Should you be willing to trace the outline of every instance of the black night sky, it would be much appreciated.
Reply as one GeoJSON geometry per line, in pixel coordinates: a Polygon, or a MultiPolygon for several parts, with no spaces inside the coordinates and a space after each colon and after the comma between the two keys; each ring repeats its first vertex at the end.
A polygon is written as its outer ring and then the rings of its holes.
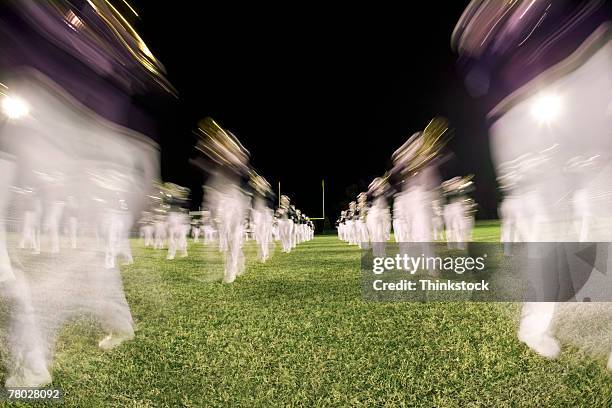
{"type": "Polygon", "coordinates": [[[321,216],[321,178],[326,182],[326,214],[333,223],[342,207],[372,180],[389,168],[391,153],[414,132],[423,128],[434,115],[443,115],[450,120],[456,134],[449,146],[456,158],[442,169],[445,178],[474,172],[477,187],[475,198],[480,205],[478,218],[496,218],[496,187],[489,152],[483,111],[478,102],[468,95],[456,69],[456,56],[450,48],[451,33],[467,2],[422,2],[390,8],[370,5],[331,6],[327,4],[295,3],[282,5],[228,6],[222,9],[202,2],[177,3],[170,7],[167,2],[135,2],[141,16],[137,28],[152,51],[165,65],[169,79],[179,91],[180,97],[158,106],[163,179],[193,188],[195,208],[199,204],[203,176],[189,166],[188,159],[193,153],[193,130],[200,118],[211,116],[238,137],[251,153],[252,164],[275,188],[280,180],[283,194],[288,194],[297,207],[314,217],[321,216]]]}

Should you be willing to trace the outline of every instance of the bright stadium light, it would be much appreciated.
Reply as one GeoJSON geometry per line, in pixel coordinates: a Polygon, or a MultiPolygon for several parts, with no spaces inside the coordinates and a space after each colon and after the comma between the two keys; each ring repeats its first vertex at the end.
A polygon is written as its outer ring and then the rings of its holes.
{"type": "Polygon", "coordinates": [[[29,108],[26,102],[22,99],[18,97],[10,96],[6,96],[2,102],[2,110],[7,117],[11,119],[18,119],[23,117],[29,113],[29,108]]]}
{"type": "Polygon", "coordinates": [[[532,116],[538,121],[544,124],[549,124],[558,118],[561,111],[561,98],[555,95],[549,94],[545,94],[537,96],[533,103],[531,111],[532,116]]]}

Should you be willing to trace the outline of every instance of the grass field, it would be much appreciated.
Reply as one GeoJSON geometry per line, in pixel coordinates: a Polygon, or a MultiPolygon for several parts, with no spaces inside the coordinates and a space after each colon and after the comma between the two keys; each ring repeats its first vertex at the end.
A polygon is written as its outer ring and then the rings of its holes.
{"type": "MultiPolygon", "coordinates": [[[[219,257],[211,250],[191,243],[189,258],[165,261],[165,252],[142,248],[141,243],[134,241],[135,264],[123,269],[125,290],[137,327],[136,339],[106,353],[95,346],[103,334],[96,325],[84,320],[65,329],[61,336],[53,369],[54,385],[65,391],[63,405],[88,407],[105,406],[137,407],[152,406],[226,406],[259,407],[288,406],[325,407],[332,406],[541,407],[612,406],[612,376],[605,371],[605,362],[582,354],[579,350],[566,346],[560,359],[550,362],[535,355],[515,338],[519,305],[504,303],[371,303],[361,300],[360,251],[330,236],[319,236],[288,254],[277,252],[265,266],[249,259],[248,273],[229,286],[219,283],[221,268],[219,257]]],[[[497,241],[498,225],[492,223],[479,225],[475,239],[497,241]]]]}

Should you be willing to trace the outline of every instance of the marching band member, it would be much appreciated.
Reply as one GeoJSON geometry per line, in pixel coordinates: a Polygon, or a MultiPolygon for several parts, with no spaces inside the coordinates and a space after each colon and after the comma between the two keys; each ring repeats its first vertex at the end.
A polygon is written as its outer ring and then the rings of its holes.
{"type": "Polygon", "coordinates": [[[149,211],[143,211],[142,216],[139,222],[141,224],[140,231],[140,235],[143,240],[144,247],[147,248],[153,246],[153,239],[154,229],[152,215],[149,211]]]}
{"type": "Polygon", "coordinates": [[[166,220],[165,209],[164,212],[157,213],[154,217],[154,225],[153,223],[154,231],[154,246],[153,244],[154,249],[165,249],[165,243],[167,236],[167,224],[166,220]]]}
{"type": "Polygon", "coordinates": [[[338,238],[343,241],[346,241],[345,237],[345,233],[344,229],[345,225],[344,226],[345,221],[346,211],[342,210],[339,218],[337,219],[335,224],[337,229],[338,234],[338,238]]]}
{"type": "Polygon", "coordinates": [[[261,176],[253,172],[250,183],[254,190],[253,207],[252,213],[255,239],[258,245],[258,257],[261,262],[266,262],[270,255],[270,248],[273,243],[272,226],[274,217],[272,208],[274,197],[270,184],[261,176]]]}
{"type": "Polygon", "coordinates": [[[188,188],[179,186],[173,183],[164,183],[164,196],[166,204],[168,208],[167,215],[167,222],[168,250],[166,259],[173,260],[178,249],[181,253],[181,257],[188,257],[188,248],[187,237],[190,228],[190,224],[187,209],[183,208],[188,202],[189,192],[188,188]]]}
{"type": "MultiPolygon", "coordinates": [[[[512,224],[519,233],[515,238],[528,242],[599,241],[610,242],[612,221],[610,146],[609,142],[611,82],[608,77],[612,69],[612,43],[609,5],[604,2],[536,2],[524,0],[510,3],[491,1],[471,1],[453,32],[451,43],[459,55],[468,90],[485,101],[489,108],[488,120],[493,161],[498,167],[500,177],[504,177],[508,166],[513,167],[512,193],[503,206],[503,216],[514,217],[505,223],[505,239],[512,240],[512,224]]],[[[534,351],[547,358],[556,358],[560,352],[560,346],[552,331],[552,323],[557,310],[557,304],[578,295],[581,287],[574,288],[575,294],[564,293],[557,281],[565,278],[562,266],[569,255],[565,246],[559,245],[552,254],[532,250],[529,255],[535,264],[549,259],[554,264],[534,272],[549,296],[524,303],[517,337],[534,351]]],[[[590,269],[582,279],[596,279],[590,269]]],[[[583,320],[591,304],[585,304],[583,320]]],[[[608,369],[612,369],[612,355],[608,361],[608,369]]]]}
{"type": "Polygon", "coordinates": [[[377,177],[369,184],[368,196],[372,197],[372,204],[369,208],[366,220],[367,227],[369,234],[370,240],[373,246],[374,256],[384,256],[385,248],[385,243],[389,238],[389,233],[391,226],[391,219],[387,199],[389,192],[389,186],[384,177],[377,177]]]}
{"type": "Polygon", "coordinates": [[[294,225],[292,218],[292,210],[290,204],[290,199],[286,195],[282,195],[279,208],[277,209],[277,213],[279,237],[281,241],[283,252],[288,253],[292,250],[292,241],[294,225]]]}
{"type": "Polygon", "coordinates": [[[392,177],[399,179],[397,190],[401,192],[395,197],[394,210],[398,212],[398,220],[401,236],[399,242],[420,242],[427,246],[424,252],[429,252],[430,248],[425,244],[433,240],[433,202],[435,198],[435,192],[439,184],[439,178],[437,168],[440,158],[440,153],[446,143],[448,136],[448,122],[443,118],[437,117],[432,119],[425,129],[412,135],[393,155],[394,166],[390,173],[392,177]]]}
{"type": "Polygon", "coordinates": [[[474,223],[472,210],[474,206],[472,201],[467,197],[467,193],[473,190],[473,182],[471,181],[473,174],[465,177],[455,177],[445,181],[441,184],[442,190],[447,198],[448,202],[444,207],[443,212],[443,216],[446,228],[446,236],[449,248],[465,249],[466,244],[471,238],[471,233],[474,223]]]}
{"type": "Polygon", "coordinates": [[[293,250],[297,245],[297,241],[299,214],[298,214],[295,206],[294,205],[290,205],[289,215],[293,225],[292,230],[290,246],[293,250]]]}
{"type": "Polygon", "coordinates": [[[211,242],[215,239],[215,233],[216,231],[213,224],[213,221],[210,210],[202,210],[202,218],[201,220],[203,233],[204,235],[203,242],[205,245],[211,242]]]}
{"type": "Polygon", "coordinates": [[[367,226],[366,221],[368,214],[368,210],[367,195],[364,191],[357,196],[357,208],[358,216],[356,220],[354,225],[356,237],[356,240],[360,248],[363,249],[368,248],[369,246],[370,239],[367,226]]]}
{"type": "Polygon", "coordinates": [[[435,199],[432,201],[433,221],[433,239],[436,240],[443,239],[444,235],[444,224],[443,209],[440,203],[440,199],[435,199]]]}
{"type": "Polygon", "coordinates": [[[195,217],[191,219],[191,228],[190,230],[192,238],[194,243],[199,243],[199,241],[201,233],[201,228],[200,219],[195,217]]]}
{"type": "Polygon", "coordinates": [[[220,247],[225,256],[223,283],[231,283],[245,271],[245,260],[243,250],[243,245],[245,238],[245,221],[251,199],[245,194],[246,180],[250,171],[248,165],[249,153],[232,133],[225,130],[209,117],[199,123],[198,132],[200,137],[196,146],[197,150],[206,155],[193,162],[210,173],[210,178],[205,190],[205,203],[204,208],[213,208],[214,218],[218,220],[218,228],[220,247]]]}
{"type": "Polygon", "coordinates": [[[357,208],[355,200],[349,203],[349,208],[347,212],[347,217],[345,222],[346,228],[346,239],[349,245],[353,245],[357,244],[356,237],[355,224],[356,218],[358,218],[357,208]]]}
{"type": "Polygon", "coordinates": [[[21,236],[19,248],[23,249],[26,248],[31,250],[35,254],[40,254],[40,220],[42,216],[42,206],[40,200],[33,189],[27,189],[23,189],[23,199],[27,204],[25,205],[26,209],[23,214],[23,218],[21,236]]]}
{"type": "Polygon", "coordinates": [[[65,229],[70,241],[70,247],[73,249],[77,249],[78,224],[78,217],[79,207],[78,202],[75,196],[71,195],[68,196],[65,210],[66,220],[67,225],[66,225],[65,229]]]}

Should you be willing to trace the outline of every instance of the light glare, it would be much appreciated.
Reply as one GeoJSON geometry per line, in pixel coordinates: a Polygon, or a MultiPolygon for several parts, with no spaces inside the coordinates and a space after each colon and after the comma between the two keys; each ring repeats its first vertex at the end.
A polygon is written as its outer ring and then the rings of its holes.
{"type": "Polygon", "coordinates": [[[16,97],[8,96],[3,99],[2,104],[2,109],[4,113],[8,118],[13,119],[17,119],[21,118],[29,113],[29,107],[23,99],[16,97]]]}
{"type": "Polygon", "coordinates": [[[558,118],[561,110],[561,101],[559,97],[555,95],[545,94],[547,95],[541,95],[536,98],[533,104],[531,111],[533,117],[540,122],[545,124],[549,124],[558,118]]]}

